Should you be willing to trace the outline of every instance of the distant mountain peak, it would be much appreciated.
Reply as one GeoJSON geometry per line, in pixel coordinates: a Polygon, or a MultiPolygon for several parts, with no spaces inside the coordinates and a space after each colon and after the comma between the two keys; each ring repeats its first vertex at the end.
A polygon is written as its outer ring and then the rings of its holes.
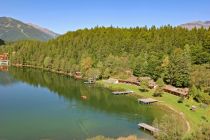
{"type": "Polygon", "coordinates": [[[52,39],[58,36],[58,34],[51,31],[45,28],[43,28],[37,25],[33,24],[28,24],[10,17],[0,17],[0,38],[6,41],[13,41],[27,39],[43,40],[43,41],[47,40],[52,39]]]}
{"type": "Polygon", "coordinates": [[[60,35],[46,28],[41,27],[38,25],[31,23],[29,23],[27,24],[41,31],[54,37],[54,38],[58,36],[60,35]]]}
{"type": "Polygon", "coordinates": [[[210,21],[192,21],[194,22],[184,23],[186,24],[182,24],[179,26],[185,28],[189,29],[198,28],[202,28],[202,27],[206,29],[208,29],[210,26],[210,21]]]}

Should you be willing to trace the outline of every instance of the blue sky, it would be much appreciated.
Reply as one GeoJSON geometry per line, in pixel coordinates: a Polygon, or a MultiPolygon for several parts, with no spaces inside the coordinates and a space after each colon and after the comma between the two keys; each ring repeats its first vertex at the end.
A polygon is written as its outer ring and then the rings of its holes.
{"type": "Polygon", "coordinates": [[[198,20],[210,20],[210,0],[0,0],[0,16],[4,16],[11,17],[18,19],[27,23],[33,23],[50,29],[58,33],[62,33],[87,27],[88,28],[96,26],[109,26],[111,25],[121,27],[128,27],[143,26],[147,25],[149,27],[152,25],[160,26],[169,24],[174,25],[178,25],[186,22],[198,20]]]}

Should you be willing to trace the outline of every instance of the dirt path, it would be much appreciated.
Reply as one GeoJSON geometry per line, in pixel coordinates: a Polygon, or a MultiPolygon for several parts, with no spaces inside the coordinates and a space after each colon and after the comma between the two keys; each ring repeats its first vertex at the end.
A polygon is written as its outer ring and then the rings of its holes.
{"type": "Polygon", "coordinates": [[[165,106],[171,110],[176,113],[180,116],[181,116],[181,117],[184,121],[186,124],[187,128],[187,132],[190,132],[191,129],[189,121],[186,119],[183,112],[180,112],[175,109],[172,107],[168,105],[163,102],[162,103],[164,104],[160,104],[164,106],[165,106]]]}

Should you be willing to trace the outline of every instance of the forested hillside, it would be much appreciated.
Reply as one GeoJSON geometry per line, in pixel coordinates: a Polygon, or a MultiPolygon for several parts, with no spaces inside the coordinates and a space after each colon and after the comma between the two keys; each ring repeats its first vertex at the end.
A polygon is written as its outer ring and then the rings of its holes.
{"type": "MultiPolygon", "coordinates": [[[[132,74],[136,76],[149,76],[156,80],[161,77],[166,83],[181,87],[186,87],[195,83],[192,82],[192,75],[195,65],[202,65],[203,71],[206,72],[206,76],[209,77],[210,49],[210,29],[207,30],[202,28],[189,30],[178,27],[165,26],[160,28],[153,27],[151,28],[115,28],[111,27],[107,28],[103,27],[97,27],[93,29],[86,29],[68,33],[53,40],[47,42],[29,41],[22,41],[10,44],[4,47],[2,51],[11,53],[10,54],[11,63],[32,65],[65,72],[72,73],[76,71],[81,71],[84,75],[89,77],[94,76],[101,78],[108,78],[112,76],[121,78],[125,78],[132,74]]],[[[201,84],[203,80],[208,82],[208,79],[202,79],[201,84]]],[[[199,82],[195,80],[194,82],[199,82]]]]}

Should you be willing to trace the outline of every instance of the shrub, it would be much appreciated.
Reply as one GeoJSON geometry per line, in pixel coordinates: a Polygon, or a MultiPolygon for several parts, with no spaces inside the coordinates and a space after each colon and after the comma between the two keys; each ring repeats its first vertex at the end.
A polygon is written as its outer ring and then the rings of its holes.
{"type": "Polygon", "coordinates": [[[162,97],[162,92],[154,92],[153,95],[155,97],[162,97]]]}
{"type": "Polygon", "coordinates": [[[178,100],[178,103],[183,103],[184,101],[184,97],[183,96],[179,98],[181,99],[178,100]]]}

